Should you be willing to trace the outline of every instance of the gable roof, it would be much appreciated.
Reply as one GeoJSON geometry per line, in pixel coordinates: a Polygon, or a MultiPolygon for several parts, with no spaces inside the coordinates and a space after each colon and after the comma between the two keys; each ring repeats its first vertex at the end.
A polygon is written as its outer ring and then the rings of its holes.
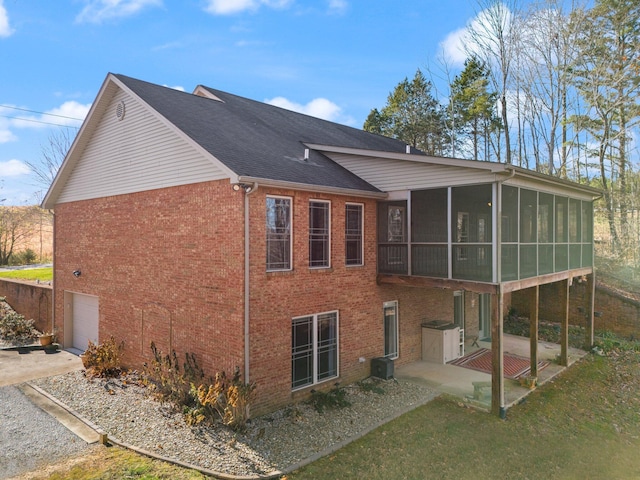
{"type": "MultiPolygon", "coordinates": [[[[405,161],[414,164],[448,165],[468,170],[480,170],[496,175],[532,175],[518,168],[498,163],[431,157],[414,148],[408,148],[403,142],[263,103],[203,86],[198,86],[192,94],[118,74],[108,74],[93,105],[42,204],[44,208],[53,208],[96,131],[107,108],[120,91],[133,96],[148,113],[211,162],[211,170],[220,173],[232,183],[257,182],[269,185],[379,197],[385,197],[386,193],[372,183],[362,169],[355,173],[335,158],[336,153],[362,158],[367,169],[378,169],[376,162],[392,159],[405,161]]],[[[558,179],[545,176],[548,182],[558,183],[558,179]]],[[[570,182],[574,188],[584,187],[570,182]]]]}

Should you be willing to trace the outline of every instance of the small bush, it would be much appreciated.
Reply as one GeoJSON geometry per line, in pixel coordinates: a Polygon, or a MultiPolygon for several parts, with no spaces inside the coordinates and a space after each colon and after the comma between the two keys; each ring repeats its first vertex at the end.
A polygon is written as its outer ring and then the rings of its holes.
{"type": "Polygon", "coordinates": [[[595,347],[605,354],[609,354],[613,352],[640,351],[640,342],[633,339],[627,339],[620,337],[614,333],[609,331],[598,332],[598,333],[595,339],[594,346],[595,347]]]}
{"type": "Polygon", "coordinates": [[[192,384],[191,393],[197,402],[198,406],[194,411],[190,412],[187,418],[187,422],[199,423],[205,420],[214,421],[216,417],[220,418],[223,424],[237,430],[243,430],[250,417],[250,406],[255,397],[255,384],[246,384],[241,381],[239,369],[237,368],[231,380],[227,379],[225,372],[218,372],[213,383],[209,385],[201,384],[197,387],[192,384]]]}
{"type": "Polygon", "coordinates": [[[384,394],[385,392],[384,388],[380,384],[380,382],[372,378],[371,379],[358,382],[359,387],[363,392],[368,393],[384,394]]]}
{"type": "Polygon", "coordinates": [[[349,407],[351,404],[346,398],[346,393],[344,389],[337,387],[327,392],[319,391],[313,391],[310,402],[318,413],[323,413],[325,409],[333,409],[349,407]]]}
{"type": "Polygon", "coordinates": [[[191,394],[191,385],[201,383],[205,375],[197,363],[193,353],[185,353],[185,361],[181,368],[175,351],[164,356],[152,341],[151,348],[154,357],[150,364],[144,364],[144,382],[153,392],[160,401],[173,403],[180,406],[195,407],[196,405],[191,394]]]}
{"type": "Polygon", "coordinates": [[[39,332],[35,328],[33,319],[26,320],[24,316],[13,311],[5,302],[4,297],[0,297],[0,337],[11,342],[24,343],[28,343],[37,337],[39,332]]]}
{"type": "Polygon", "coordinates": [[[171,355],[163,355],[152,342],[151,347],[154,358],[151,363],[144,368],[144,382],[160,401],[169,402],[181,409],[189,426],[207,421],[212,423],[219,419],[224,424],[238,430],[244,429],[250,415],[250,406],[255,396],[255,385],[242,383],[238,368],[232,378],[228,379],[225,372],[218,372],[213,379],[205,380],[205,376],[193,353],[185,353],[185,362],[181,365],[174,350],[171,355]]]}
{"type": "Polygon", "coordinates": [[[124,342],[117,344],[113,336],[108,340],[101,344],[95,344],[89,340],[87,349],[81,357],[88,375],[94,377],[116,377],[120,375],[121,371],[121,354],[124,347],[124,342]]]}

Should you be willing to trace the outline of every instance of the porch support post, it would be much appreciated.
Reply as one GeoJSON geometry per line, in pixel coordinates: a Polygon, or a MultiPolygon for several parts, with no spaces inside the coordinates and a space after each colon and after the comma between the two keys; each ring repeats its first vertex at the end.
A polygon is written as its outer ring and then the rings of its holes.
{"type": "Polygon", "coordinates": [[[537,285],[530,289],[530,302],[529,300],[530,308],[529,316],[530,324],[530,361],[531,365],[530,368],[532,376],[537,377],[538,373],[538,337],[539,315],[539,286],[537,285]]]}
{"type": "Polygon", "coordinates": [[[564,302],[564,307],[562,310],[564,314],[561,320],[561,342],[560,365],[564,366],[568,366],[568,336],[569,314],[569,299],[570,285],[572,281],[572,278],[568,278],[567,280],[560,282],[561,288],[561,293],[560,300],[564,302]]]}
{"type": "Polygon", "coordinates": [[[504,408],[504,362],[503,351],[504,347],[503,342],[503,304],[504,300],[501,283],[497,294],[492,295],[491,334],[492,358],[492,394],[491,409],[492,413],[503,417],[505,413],[504,408]]]}
{"type": "Polygon", "coordinates": [[[586,303],[585,307],[586,313],[585,338],[585,342],[584,346],[586,350],[590,350],[594,344],[594,321],[595,299],[595,271],[589,275],[587,275],[586,294],[586,303]]]}

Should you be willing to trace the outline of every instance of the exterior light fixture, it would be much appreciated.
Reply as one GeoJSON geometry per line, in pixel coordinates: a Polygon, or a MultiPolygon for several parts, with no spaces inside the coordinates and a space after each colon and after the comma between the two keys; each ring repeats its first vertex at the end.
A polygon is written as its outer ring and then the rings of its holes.
{"type": "Polygon", "coordinates": [[[237,184],[234,184],[232,188],[233,188],[234,191],[239,191],[242,189],[246,192],[244,193],[249,193],[251,192],[253,188],[252,185],[241,183],[237,184]]]}
{"type": "Polygon", "coordinates": [[[81,271],[79,270],[74,270],[73,273],[73,275],[77,278],[81,276],[81,271]]]}

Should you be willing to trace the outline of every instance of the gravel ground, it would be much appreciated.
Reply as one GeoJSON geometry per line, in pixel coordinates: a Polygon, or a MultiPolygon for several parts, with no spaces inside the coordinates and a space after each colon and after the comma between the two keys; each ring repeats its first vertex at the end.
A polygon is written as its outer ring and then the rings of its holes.
{"type": "Polygon", "coordinates": [[[120,379],[86,379],[83,371],[38,380],[33,383],[49,393],[107,432],[109,437],[154,453],[220,473],[236,475],[258,475],[288,469],[328,449],[336,446],[410,409],[425,403],[435,397],[435,392],[425,386],[401,380],[378,381],[368,380],[381,388],[370,389],[355,385],[343,387],[352,406],[318,413],[310,404],[302,403],[252,420],[245,434],[234,433],[220,426],[208,427],[186,425],[182,415],[150,398],[145,389],[137,384],[137,378],[131,375],[120,379]]]}
{"type": "Polygon", "coordinates": [[[72,455],[80,454],[92,448],[64,427],[51,416],[32,404],[16,386],[0,387],[0,478],[7,478],[38,469],[45,465],[62,459],[72,455]]]}

